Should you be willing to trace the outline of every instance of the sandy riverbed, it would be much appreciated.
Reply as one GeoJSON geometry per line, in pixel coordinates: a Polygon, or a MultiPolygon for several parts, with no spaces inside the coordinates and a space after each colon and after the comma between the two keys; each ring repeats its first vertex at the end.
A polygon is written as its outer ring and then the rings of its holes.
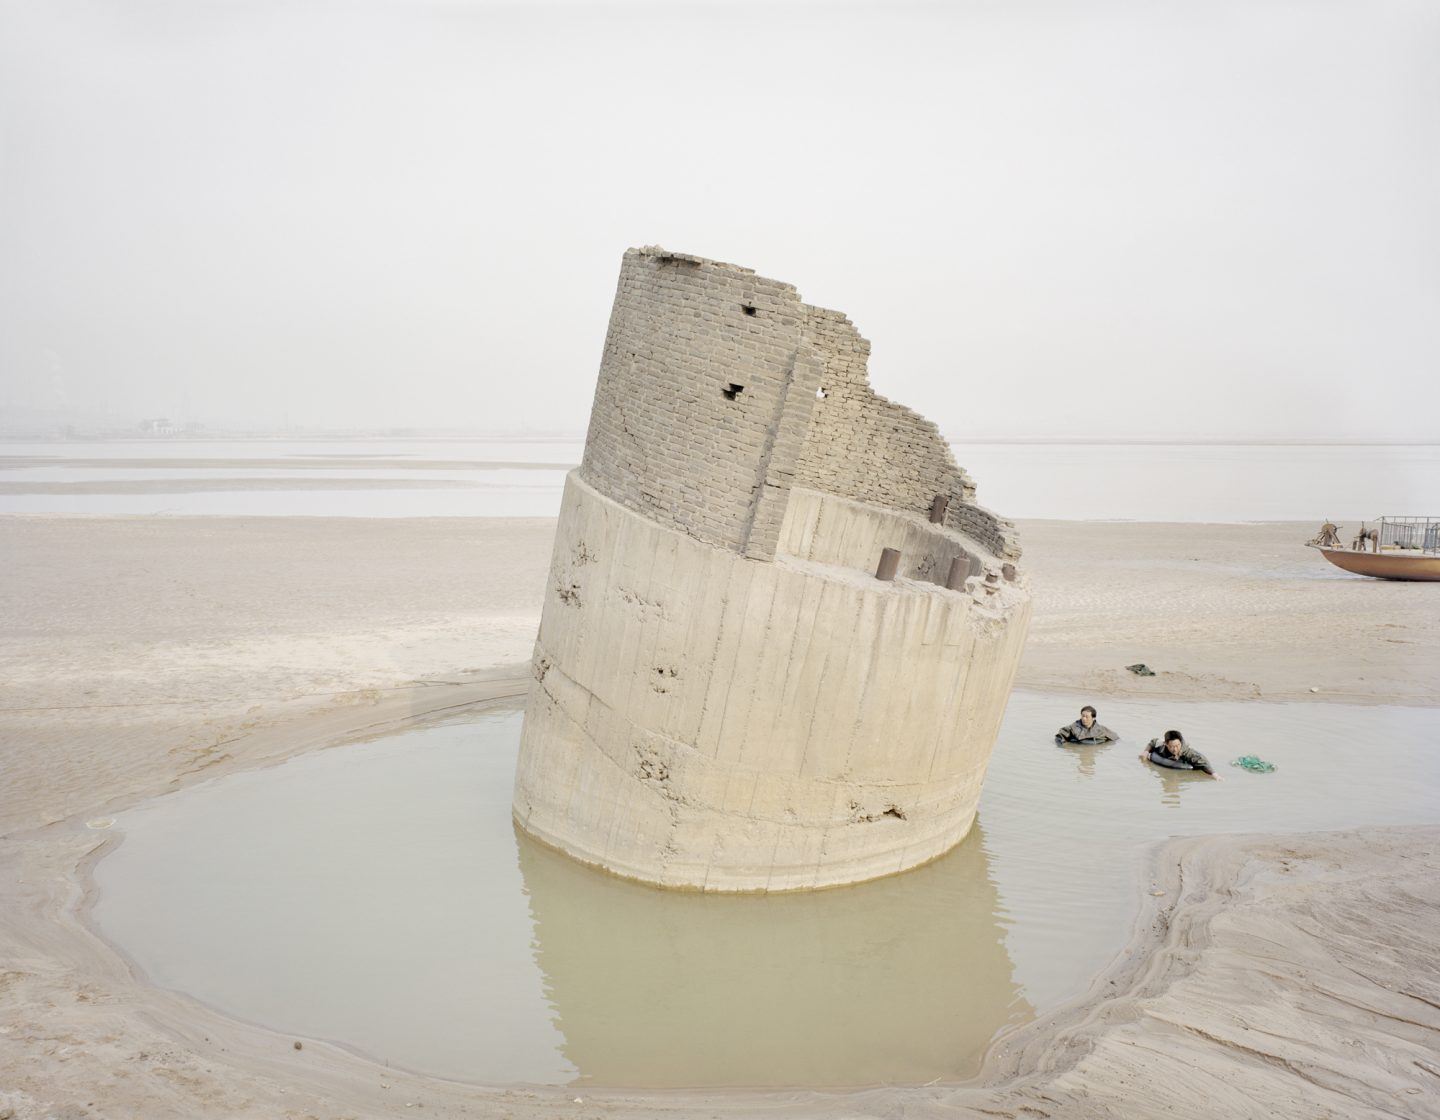
{"type": "MultiPolygon", "coordinates": [[[[283,1039],[146,986],[77,917],[86,867],[106,835],[85,825],[164,790],[393,728],[420,717],[522,690],[554,529],[549,520],[426,520],[0,517],[0,666],[0,1107],[21,1116],[383,1116],[412,1103],[437,1116],[655,1113],[882,1115],[1432,1115],[1440,1095],[1440,984],[1428,942],[1437,916],[1438,831],[1188,843],[1159,857],[1162,875],[1185,867],[1185,891],[1153,902],[1127,954],[1084,1001],[1025,1028],[996,1047],[979,1087],[880,1090],[834,1098],[820,1093],[571,1097],[469,1088],[391,1074],[334,1046],[283,1039]],[[1174,1066],[1157,1078],[1155,1051],[1174,1066]]],[[[1440,588],[1348,578],[1299,546],[1311,527],[1036,523],[1021,525],[1038,606],[1020,682],[1098,697],[1127,691],[1172,696],[1440,704],[1440,588]],[[1136,660],[1160,670],[1152,679],[1123,671],[1136,660]]]]}

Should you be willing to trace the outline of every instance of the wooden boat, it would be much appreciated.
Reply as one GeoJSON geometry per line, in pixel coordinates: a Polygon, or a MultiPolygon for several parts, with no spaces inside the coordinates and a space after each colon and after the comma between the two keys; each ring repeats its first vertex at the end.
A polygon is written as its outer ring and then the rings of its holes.
{"type": "Polygon", "coordinates": [[[1440,518],[1416,517],[1381,517],[1373,528],[1367,529],[1364,523],[1348,549],[1344,547],[1339,537],[1338,527],[1326,521],[1317,536],[1306,544],[1320,551],[1332,564],[1349,572],[1382,579],[1409,581],[1440,581],[1440,518]]]}

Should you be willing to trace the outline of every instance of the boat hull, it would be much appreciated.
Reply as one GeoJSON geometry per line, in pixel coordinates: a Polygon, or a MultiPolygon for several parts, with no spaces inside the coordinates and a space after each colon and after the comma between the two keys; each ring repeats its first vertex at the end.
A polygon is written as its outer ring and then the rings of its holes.
{"type": "Polygon", "coordinates": [[[1409,554],[1390,552],[1373,553],[1339,549],[1317,548],[1334,565],[1349,572],[1381,579],[1408,581],[1429,581],[1440,582],[1440,556],[1425,554],[1409,554]]]}

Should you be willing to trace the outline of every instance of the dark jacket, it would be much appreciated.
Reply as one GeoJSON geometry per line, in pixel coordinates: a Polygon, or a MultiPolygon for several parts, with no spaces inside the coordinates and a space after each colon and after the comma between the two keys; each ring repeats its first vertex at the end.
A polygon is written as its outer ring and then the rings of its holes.
{"type": "Polygon", "coordinates": [[[1203,754],[1191,748],[1183,738],[1181,751],[1178,756],[1172,756],[1166,747],[1162,738],[1158,737],[1149,742],[1147,747],[1148,761],[1173,769],[1188,769],[1202,771],[1213,776],[1213,768],[1203,754]]]}
{"type": "Polygon", "coordinates": [[[1087,730],[1079,719],[1061,728],[1055,734],[1056,745],[1075,744],[1091,745],[1118,740],[1118,735],[1097,721],[1087,730]]]}

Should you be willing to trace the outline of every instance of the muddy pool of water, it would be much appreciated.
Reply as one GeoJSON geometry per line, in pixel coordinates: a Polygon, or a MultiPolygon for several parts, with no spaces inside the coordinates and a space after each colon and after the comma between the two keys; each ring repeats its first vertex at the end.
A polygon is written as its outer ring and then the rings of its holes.
{"type": "Polygon", "coordinates": [[[1100,748],[1055,748],[1053,730],[1076,716],[1076,699],[1019,692],[1011,700],[972,835],[932,865],[876,883],[803,895],[720,897],[663,892],[589,870],[516,834],[508,810],[521,713],[504,707],[228,777],[148,802],[116,818],[120,843],[96,865],[95,923],[152,980],[235,1016],[300,1037],[336,1040],[376,1059],[435,1075],[484,1083],[571,1083],[660,1087],[919,1083],[970,1076],[995,1035],[1076,994],[1122,949],[1145,887],[1146,856],[1154,842],[1173,835],[1237,831],[1274,832],[1440,822],[1440,752],[1417,751],[1434,716],[1429,710],[1320,704],[1104,702],[1100,719],[1125,739],[1100,748]],[[1225,781],[1143,765],[1136,757],[1144,741],[1176,725],[1219,766],[1225,781]],[[1255,753],[1279,765],[1263,776],[1222,764],[1255,753]]]}

